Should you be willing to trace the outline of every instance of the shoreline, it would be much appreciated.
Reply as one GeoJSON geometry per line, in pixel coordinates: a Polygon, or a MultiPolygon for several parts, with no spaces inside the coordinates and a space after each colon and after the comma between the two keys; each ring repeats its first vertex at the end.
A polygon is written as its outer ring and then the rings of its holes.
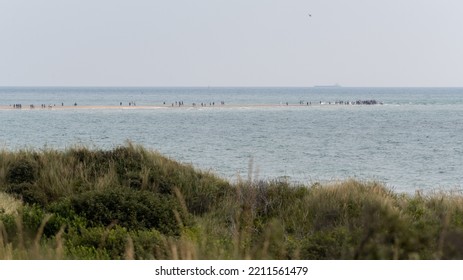
{"type": "Polygon", "coordinates": [[[279,104],[241,104],[219,105],[178,105],[139,105],[135,106],[117,105],[93,105],[51,106],[43,107],[37,106],[31,107],[30,105],[19,108],[16,108],[11,105],[0,105],[0,111],[11,110],[28,110],[69,110],[145,110],[168,109],[200,109],[211,108],[218,109],[223,108],[227,109],[232,108],[273,108],[296,107],[313,107],[317,108],[324,107],[343,107],[360,106],[383,105],[382,103],[372,104],[346,104],[324,103],[302,104],[294,104],[283,103],[279,104]]]}

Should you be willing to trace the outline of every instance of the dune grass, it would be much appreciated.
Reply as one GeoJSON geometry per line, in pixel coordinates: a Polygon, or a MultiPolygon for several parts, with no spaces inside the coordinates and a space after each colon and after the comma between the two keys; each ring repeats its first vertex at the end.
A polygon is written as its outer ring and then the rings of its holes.
{"type": "Polygon", "coordinates": [[[0,151],[0,259],[463,259],[463,196],[458,193],[437,193],[426,195],[419,193],[412,195],[395,193],[378,183],[349,180],[330,184],[296,185],[283,181],[253,181],[251,176],[245,181],[231,183],[215,175],[169,159],[156,152],[129,143],[110,150],[93,150],[83,147],[75,147],[64,151],[48,150],[0,151]]]}

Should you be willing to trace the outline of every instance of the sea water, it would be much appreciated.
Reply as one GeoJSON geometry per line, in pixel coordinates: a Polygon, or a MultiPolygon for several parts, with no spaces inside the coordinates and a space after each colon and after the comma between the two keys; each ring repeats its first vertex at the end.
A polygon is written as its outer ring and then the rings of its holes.
{"type": "Polygon", "coordinates": [[[26,148],[39,149],[47,148],[64,149],[80,144],[92,148],[111,149],[129,140],[184,163],[190,163],[201,170],[209,170],[230,181],[251,177],[256,180],[282,179],[307,184],[352,178],[378,181],[397,191],[410,192],[417,190],[459,190],[463,184],[463,88],[213,88],[0,88],[0,132],[0,147],[11,150],[26,148]],[[357,100],[375,100],[383,104],[371,105],[344,105],[357,100]],[[22,109],[12,109],[13,104],[22,104],[22,109]],[[157,106],[157,109],[140,109],[144,106],[157,106]],[[63,106],[72,106],[65,110],[56,110],[63,106]],[[48,109],[41,109],[40,104],[45,104],[48,109]],[[91,106],[85,110],[78,106],[91,106]],[[32,103],[36,109],[28,109],[32,103]],[[177,107],[181,101],[185,106],[177,107]],[[102,109],[110,105],[112,109],[102,109]]]}

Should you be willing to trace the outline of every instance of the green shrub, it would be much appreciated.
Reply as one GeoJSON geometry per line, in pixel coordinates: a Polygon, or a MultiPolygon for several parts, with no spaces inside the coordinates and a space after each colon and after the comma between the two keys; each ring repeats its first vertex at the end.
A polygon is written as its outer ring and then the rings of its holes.
{"type": "Polygon", "coordinates": [[[124,255],[128,233],[127,229],[116,225],[115,226],[103,227],[104,226],[75,229],[70,229],[64,236],[66,246],[70,251],[77,250],[88,254],[85,258],[89,259],[96,258],[100,258],[107,256],[111,259],[122,259],[124,255]],[[89,250],[83,248],[93,248],[96,250],[89,250]]]}
{"type": "Polygon", "coordinates": [[[16,197],[22,199],[25,203],[34,204],[38,204],[43,206],[48,203],[49,197],[45,192],[45,190],[40,189],[38,186],[29,182],[22,182],[24,183],[12,184],[7,187],[6,192],[12,194],[16,197]]]}
{"type": "Polygon", "coordinates": [[[81,228],[80,230],[72,229],[67,232],[64,237],[68,258],[83,259],[110,259],[117,260],[125,258],[127,251],[132,251],[135,259],[153,259],[166,254],[163,246],[164,238],[157,230],[145,230],[129,231],[125,228],[116,225],[109,227],[99,227],[81,228]],[[130,238],[133,247],[128,246],[130,238]]]}
{"type": "Polygon", "coordinates": [[[166,249],[164,243],[165,238],[156,230],[152,229],[150,230],[139,230],[130,232],[129,235],[133,242],[134,252],[136,259],[157,259],[162,258],[167,254],[165,253],[166,249]]]}
{"type": "Polygon", "coordinates": [[[36,205],[25,205],[18,214],[14,215],[8,214],[0,214],[0,220],[6,233],[7,241],[12,243],[16,246],[23,246],[30,247],[34,240],[39,233],[39,238],[44,237],[43,232],[39,232],[39,229],[44,221],[48,220],[47,217],[47,213],[40,207],[36,205]]]}
{"type": "Polygon", "coordinates": [[[345,227],[341,226],[335,228],[327,229],[310,233],[304,241],[301,251],[301,259],[322,260],[350,259],[348,258],[352,255],[351,251],[355,245],[351,243],[352,233],[345,227]]]}
{"type": "Polygon", "coordinates": [[[37,179],[38,173],[38,166],[36,162],[32,160],[28,159],[20,159],[11,163],[10,163],[7,169],[6,174],[6,183],[12,184],[33,183],[37,179]]]}
{"type": "MultiPolygon", "coordinates": [[[[232,189],[229,183],[211,174],[204,173],[196,170],[191,166],[178,163],[154,152],[150,152],[141,147],[130,145],[125,146],[121,146],[109,151],[103,151],[101,150],[93,151],[83,148],[79,148],[68,151],[68,155],[74,159],[76,169],[82,169],[82,174],[85,178],[81,180],[72,179],[73,182],[78,182],[82,185],[98,185],[98,180],[109,174],[113,177],[116,177],[116,185],[131,188],[135,190],[145,190],[170,196],[175,195],[174,190],[178,189],[184,198],[188,211],[193,214],[203,214],[209,211],[223,199],[224,195],[232,189]],[[114,175],[110,173],[114,171],[114,175]]],[[[114,182],[110,188],[114,187],[114,182]]]]}
{"type": "MultiPolygon", "coordinates": [[[[178,203],[172,197],[162,196],[146,191],[137,191],[127,188],[121,187],[102,191],[92,191],[77,195],[58,203],[50,210],[63,217],[67,217],[75,214],[84,217],[90,224],[90,226],[106,226],[115,223],[130,230],[145,229],[155,228],[161,232],[168,234],[179,234],[180,230],[180,226],[174,212],[181,213],[178,203]]],[[[186,216],[182,216],[183,222],[187,222],[189,218],[186,216]]]]}
{"type": "Polygon", "coordinates": [[[126,179],[126,175],[132,172],[140,172],[142,168],[142,164],[145,162],[140,151],[130,145],[126,147],[118,147],[108,152],[104,153],[106,157],[115,163],[116,169],[117,174],[122,178],[120,179],[126,179]]]}

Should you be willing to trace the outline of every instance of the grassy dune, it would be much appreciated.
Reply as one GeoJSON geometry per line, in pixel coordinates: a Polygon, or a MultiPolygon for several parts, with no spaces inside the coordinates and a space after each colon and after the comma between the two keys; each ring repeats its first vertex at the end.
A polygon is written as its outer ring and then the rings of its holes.
{"type": "Polygon", "coordinates": [[[438,193],[431,195],[411,195],[394,193],[378,183],[349,180],[331,185],[293,185],[279,181],[244,181],[233,184],[214,175],[171,160],[155,152],[130,144],[107,151],[76,147],[65,151],[45,150],[0,151],[0,259],[463,259],[463,198],[460,194],[438,193]]]}

